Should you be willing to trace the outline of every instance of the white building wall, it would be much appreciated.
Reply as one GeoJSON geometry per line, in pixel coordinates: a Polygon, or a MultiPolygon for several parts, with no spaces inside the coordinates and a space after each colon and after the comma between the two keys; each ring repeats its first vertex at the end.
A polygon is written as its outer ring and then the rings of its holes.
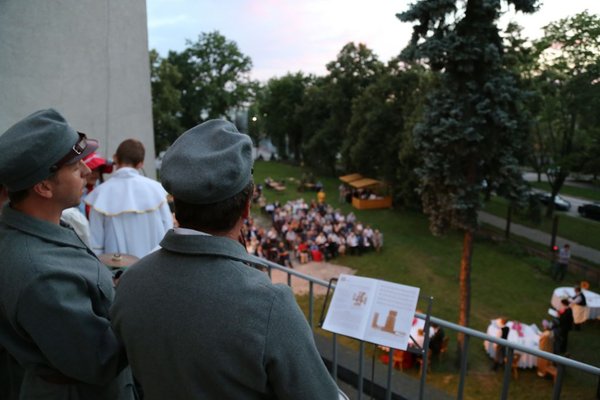
{"type": "Polygon", "coordinates": [[[146,4],[145,0],[0,0],[0,134],[21,118],[38,109],[53,107],[63,114],[73,127],[100,141],[100,154],[111,158],[122,139],[133,138],[141,140],[146,148],[145,173],[155,178],[154,159],[154,147],[148,50],[146,4]]]}

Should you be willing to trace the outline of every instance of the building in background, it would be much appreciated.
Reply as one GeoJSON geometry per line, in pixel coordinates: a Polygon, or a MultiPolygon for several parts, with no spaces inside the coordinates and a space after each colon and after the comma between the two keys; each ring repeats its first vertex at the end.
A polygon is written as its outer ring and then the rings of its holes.
{"type": "Polygon", "coordinates": [[[146,148],[145,173],[155,178],[154,153],[146,7],[145,0],[64,0],[42,1],[0,0],[0,133],[25,116],[38,109],[53,107],[63,114],[74,128],[100,140],[100,153],[110,158],[121,141],[129,137],[141,140],[146,148]]]}

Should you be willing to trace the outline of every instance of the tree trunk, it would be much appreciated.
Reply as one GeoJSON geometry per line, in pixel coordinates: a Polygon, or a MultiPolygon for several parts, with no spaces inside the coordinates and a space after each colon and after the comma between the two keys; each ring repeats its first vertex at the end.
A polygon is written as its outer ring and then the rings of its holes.
{"type": "MultiPolygon", "coordinates": [[[[469,230],[464,232],[463,247],[461,261],[460,276],[459,280],[460,288],[459,325],[467,327],[469,326],[470,303],[471,288],[470,281],[474,233],[469,230]]],[[[464,347],[464,335],[459,333],[457,337],[457,359],[460,366],[463,353],[466,356],[463,351],[464,347]]]]}
{"type": "Polygon", "coordinates": [[[505,239],[507,239],[508,240],[510,236],[510,232],[512,219],[512,208],[513,210],[512,203],[508,205],[506,222],[505,233],[505,239]]]}

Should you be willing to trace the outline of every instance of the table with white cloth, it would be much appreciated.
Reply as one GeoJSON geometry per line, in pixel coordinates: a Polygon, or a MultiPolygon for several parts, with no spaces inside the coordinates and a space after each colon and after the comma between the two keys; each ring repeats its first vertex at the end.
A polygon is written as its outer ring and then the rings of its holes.
{"type": "MultiPolygon", "coordinates": [[[[424,343],[424,334],[425,320],[418,318],[414,318],[413,321],[410,332],[411,337],[414,338],[414,344],[412,340],[409,340],[409,346],[414,346],[415,344],[422,348],[424,343]]],[[[430,334],[430,340],[433,335],[434,331],[430,324],[429,330],[430,334]]]]}
{"type": "MultiPolygon", "coordinates": [[[[424,343],[424,331],[425,321],[422,319],[414,317],[412,323],[410,334],[414,341],[410,338],[407,345],[412,348],[418,347],[422,348],[424,343]]],[[[413,367],[417,355],[411,352],[407,350],[408,351],[396,350],[393,351],[402,353],[402,357],[400,357],[403,369],[408,369],[413,367]]],[[[380,356],[380,360],[386,365],[389,361],[389,347],[381,346],[377,346],[385,352],[380,356]]],[[[430,325],[430,338],[434,333],[433,329],[430,325]]]]}
{"type": "MultiPolygon", "coordinates": [[[[528,325],[520,322],[520,334],[519,330],[515,329],[517,322],[515,321],[507,321],[506,326],[510,328],[507,340],[534,349],[539,349],[539,340],[541,332],[535,324],[528,325]]],[[[534,368],[537,364],[537,357],[532,355],[515,350],[515,354],[522,354],[518,363],[518,368],[534,368]]],[[[496,319],[493,319],[487,329],[487,334],[496,337],[500,337],[500,327],[496,319]]],[[[491,358],[495,358],[496,348],[492,342],[484,341],[484,347],[486,351],[491,358]]]]}
{"type": "MultiPolygon", "coordinates": [[[[574,323],[582,323],[589,319],[600,319],[600,295],[591,291],[585,289],[581,289],[586,299],[586,306],[584,307],[575,305],[573,309],[574,323]]],[[[558,310],[562,307],[560,302],[564,298],[570,298],[576,295],[573,287],[559,287],[554,290],[551,299],[551,305],[558,310]]]]}

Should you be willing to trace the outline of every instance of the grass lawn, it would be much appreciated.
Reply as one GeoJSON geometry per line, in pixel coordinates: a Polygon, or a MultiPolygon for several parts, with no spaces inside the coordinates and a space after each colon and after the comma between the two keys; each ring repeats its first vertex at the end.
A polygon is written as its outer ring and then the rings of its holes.
{"type": "MultiPolygon", "coordinates": [[[[559,216],[558,235],[579,244],[600,250],[600,222],[584,218],[573,217],[559,212],[554,213],[559,216]]],[[[541,224],[536,224],[526,218],[520,216],[513,213],[512,221],[519,224],[551,234],[552,231],[553,219],[542,216],[541,224]]],[[[486,203],[483,210],[499,217],[506,218],[507,212],[507,203],[503,198],[497,197],[493,197],[490,201],[486,203]]]]}
{"type": "MultiPolygon", "coordinates": [[[[462,235],[456,232],[440,237],[434,237],[430,234],[426,217],[411,211],[389,210],[354,210],[348,204],[338,204],[338,190],[339,182],[336,178],[318,177],[324,185],[328,203],[340,207],[345,214],[352,210],[360,221],[380,229],[384,235],[384,250],[380,253],[372,253],[361,256],[347,256],[338,258],[333,262],[356,269],[359,275],[420,287],[422,296],[434,296],[433,315],[453,322],[457,321],[459,301],[458,282],[459,264],[462,245],[462,235]]],[[[546,313],[552,293],[556,285],[549,277],[545,262],[527,255],[516,245],[494,242],[481,236],[475,242],[472,265],[471,327],[484,332],[492,319],[502,316],[528,324],[535,323],[541,327],[541,320],[548,317],[546,313]]],[[[465,399],[494,399],[499,397],[503,373],[490,371],[492,362],[485,352],[481,341],[472,339],[470,343],[469,368],[465,391],[465,399]]],[[[301,196],[308,200],[316,198],[315,192],[298,193],[294,182],[301,177],[302,169],[279,163],[257,162],[255,166],[255,183],[263,183],[267,176],[277,180],[287,180],[287,189],[281,193],[264,189],[267,200],[284,202],[301,196]]],[[[576,359],[596,366],[600,365],[600,321],[587,322],[581,331],[572,331],[569,340],[569,350],[576,359]]],[[[551,399],[552,382],[537,377],[534,369],[520,371],[519,379],[511,381],[510,398],[535,399],[551,399]]],[[[450,350],[443,361],[434,360],[427,382],[455,395],[458,384],[458,374],[455,368],[455,333],[447,332],[451,338],[450,350]]],[[[564,399],[593,399],[598,380],[594,377],[568,369],[562,392],[564,399]]],[[[577,277],[568,274],[565,285],[577,283],[577,277]]],[[[298,298],[303,309],[307,309],[307,298],[298,298]]],[[[417,369],[405,372],[418,378],[417,369]]],[[[418,308],[425,309],[425,301],[420,301],[418,308]]],[[[342,342],[357,346],[353,339],[342,342]]],[[[316,315],[321,311],[318,303],[315,307],[316,315]]]]}
{"type": "MultiPolygon", "coordinates": [[[[564,184],[561,189],[560,194],[568,196],[579,197],[577,198],[587,199],[591,201],[600,201],[600,187],[596,186],[595,187],[583,188],[564,184]]],[[[548,182],[529,182],[532,187],[549,192],[552,190],[548,182]]]]}

